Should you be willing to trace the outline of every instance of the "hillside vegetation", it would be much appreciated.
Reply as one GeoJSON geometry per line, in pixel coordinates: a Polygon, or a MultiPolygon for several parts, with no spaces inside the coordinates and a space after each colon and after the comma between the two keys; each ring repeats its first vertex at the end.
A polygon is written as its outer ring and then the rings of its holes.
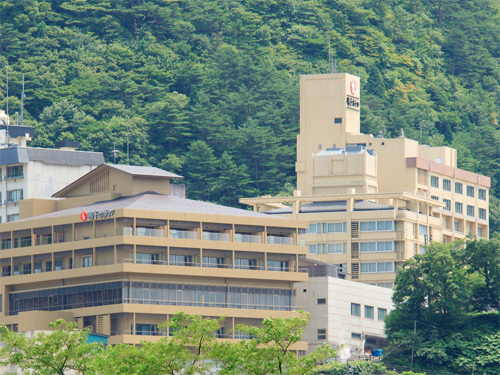
{"type": "MultiPolygon", "coordinates": [[[[332,60],[338,60],[338,71],[360,75],[362,82],[362,132],[376,134],[381,130],[386,137],[399,135],[402,128],[408,137],[418,139],[421,126],[424,144],[447,145],[458,148],[460,168],[492,176],[492,229],[498,229],[498,215],[500,142],[497,129],[500,110],[500,71],[499,67],[500,19],[498,2],[490,0],[186,0],[3,0],[0,5],[0,76],[4,77],[7,62],[10,74],[10,113],[19,112],[22,72],[26,78],[25,124],[37,127],[33,146],[53,147],[56,140],[80,140],[83,149],[104,152],[108,161],[113,161],[111,150],[115,144],[120,153],[116,162],[125,163],[127,135],[130,142],[130,163],[156,166],[185,175],[190,198],[237,205],[238,197],[280,193],[293,187],[296,138],[299,121],[299,74],[328,73],[329,40],[332,60]]],[[[0,108],[5,108],[6,86],[3,77],[0,84],[0,108]]]]}

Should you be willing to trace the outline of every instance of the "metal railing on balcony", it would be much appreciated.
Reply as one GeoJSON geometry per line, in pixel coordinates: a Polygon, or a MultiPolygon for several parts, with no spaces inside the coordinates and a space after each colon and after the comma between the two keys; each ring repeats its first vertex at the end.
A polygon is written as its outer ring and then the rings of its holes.
{"type": "Polygon", "coordinates": [[[131,227],[121,227],[116,229],[117,233],[117,235],[133,235],[133,228],[131,227]]]}
{"type": "Polygon", "coordinates": [[[246,234],[236,233],[235,236],[235,240],[236,242],[253,243],[263,243],[263,236],[259,235],[250,235],[246,234]]]}
{"type": "Polygon", "coordinates": [[[289,245],[294,245],[295,243],[294,238],[292,237],[284,237],[268,235],[267,238],[267,243],[270,244],[289,245]]]}
{"type": "Polygon", "coordinates": [[[198,232],[196,231],[188,231],[171,229],[170,232],[170,238],[185,239],[198,239],[198,232]]]}
{"type": "Polygon", "coordinates": [[[37,237],[35,242],[36,246],[44,245],[48,244],[52,244],[52,236],[39,236],[41,237],[37,237]]]}
{"type": "Polygon", "coordinates": [[[137,229],[136,227],[136,235],[138,236],[157,237],[165,237],[165,230],[161,229],[157,229],[147,228],[138,227],[137,229]]]}
{"type": "Polygon", "coordinates": [[[230,234],[225,233],[209,232],[204,231],[203,234],[203,240],[218,241],[229,241],[232,239],[231,238],[230,234]]]}

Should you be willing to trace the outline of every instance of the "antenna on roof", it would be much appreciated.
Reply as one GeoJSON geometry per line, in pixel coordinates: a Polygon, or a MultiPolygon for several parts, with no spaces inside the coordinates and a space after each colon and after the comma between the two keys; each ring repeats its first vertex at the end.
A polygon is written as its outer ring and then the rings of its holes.
{"type": "Polygon", "coordinates": [[[23,115],[24,105],[25,91],[25,87],[24,72],[22,75],[22,85],[21,104],[21,114],[19,119],[19,123],[20,125],[24,125],[23,121],[24,119],[23,115]]]}
{"type": "Polygon", "coordinates": [[[7,126],[8,126],[10,121],[9,120],[9,85],[8,68],[8,64],[6,64],[6,106],[7,122],[7,126]]]}
{"type": "Polygon", "coordinates": [[[114,164],[116,164],[116,158],[118,155],[120,151],[116,149],[116,142],[113,142],[114,147],[112,151],[113,154],[114,164]]]}
{"type": "Polygon", "coordinates": [[[330,38],[330,36],[329,35],[328,43],[329,61],[329,73],[337,73],[338,71],[338,69],[337,60],[334,61],[334,63],[332,63],[331,58],[330,38]]]}

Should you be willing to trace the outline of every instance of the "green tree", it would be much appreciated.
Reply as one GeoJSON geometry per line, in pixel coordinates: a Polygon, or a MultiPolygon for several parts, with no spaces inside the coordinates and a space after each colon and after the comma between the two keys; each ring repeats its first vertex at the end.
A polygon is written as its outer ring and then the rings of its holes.
{"type": "Polygon", "coordinates": [[[190,145],[188,153],[186,157],[183,171],[185,175],[188,193],[190,199],[212,200],[213,192],[216,183],[215,178],[215,171],[217,166],[217,162],[212,149],[204,141],[195,141],[190,145]]]}
{"type": "Polygon", "coordinates": [[[308,323],[309,315],[304,313],[297,317],[285,318],[277,317],[264,319],[261,327],[238,325],[236,330],[253,338],[239,342],[240,351],[235,373],[263,375],[268,374],[311,374],[316,373],[327,358],[334,357],[336,354],[330,346],[326,345],[322,346],[315,352],[308,356],[304,356],[299,359],[293,351],[293,345],[300,341],[304,330],[308,323]]]}
{"type": "Polygon", "coordinates": [[[6,345],[1,349],[2,365],[12,364],[17,365],[25,374],[51,375],[55,374],[62,375],[71,370],[81,374],[89,373],[90,366],[95,358],[102,352],[102,345],[95,343],[88,343],[88,330],[79,330],[76,323],[69,322],[59,319],[53,323],[50,323],[48,327],[51,332],[38,332],[32,337],[28,337],[21,333],[12,332],[4,326],[0,326],[0,340],[6,345]]]}

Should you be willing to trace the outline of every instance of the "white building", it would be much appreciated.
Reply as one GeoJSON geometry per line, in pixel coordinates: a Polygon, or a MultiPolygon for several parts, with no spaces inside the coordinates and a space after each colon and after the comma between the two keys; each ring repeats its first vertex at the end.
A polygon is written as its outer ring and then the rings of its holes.
{"type": "Polygon", "coordinates": [[[302,269],[307,269],[309,273],[309,281],[295,284],[297,302],[297,306],[309,306],[310,320],[303,337],[309,344],[309,350],[312,351],[326,342],[339,352],[338,360],[346,360],[350,358],[369,357],[371,351],[382,348],[386,337],[384,333],[384,318],[394,307],[391,299],[393,290],[387,288],[375,286],[338,278],[336,267],[318,262],[302,260],[302,269]],[[342,344],[343,348],[339,350],[342,344]]]}
{"type": "Polygon", "coordinates": [[[105,162],[102,153],[93,152],[75,151],[80,145],[76,142],[60,142],[56,145],[60,149],[49,149],[26,147],[34,134],[34,127],[8,124],[8,118],[4,111],[0,111],[0,223],[14,221],[19,219],[19,201],[23,199],[36,198],[46,199],[72,182],[105,162]]]}

